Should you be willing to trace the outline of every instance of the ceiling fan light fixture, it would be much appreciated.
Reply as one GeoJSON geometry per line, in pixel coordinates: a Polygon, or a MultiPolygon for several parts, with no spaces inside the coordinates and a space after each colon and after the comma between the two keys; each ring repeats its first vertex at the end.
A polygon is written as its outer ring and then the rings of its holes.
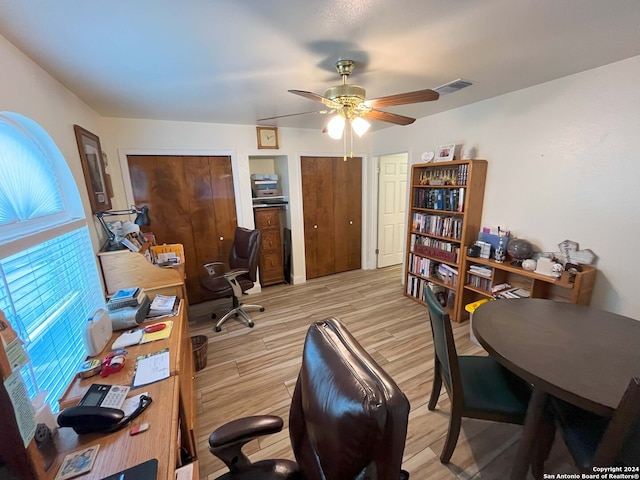
{"type": "Polygon", "coordinates": [[[351,120],[351,125],[354,131],[359,137],[361,137],[366,133],[370,127],[370,123],[361,117],[357,117],[351,120]]]}
{"type": "Polygon", "coordinates": [[[338,139],[342,138],[343,133],[345,125],[345,117],[337,113],[329,122],[327,125],[327,131],[329,136],[333,139],[339,140],[338,139]]]}

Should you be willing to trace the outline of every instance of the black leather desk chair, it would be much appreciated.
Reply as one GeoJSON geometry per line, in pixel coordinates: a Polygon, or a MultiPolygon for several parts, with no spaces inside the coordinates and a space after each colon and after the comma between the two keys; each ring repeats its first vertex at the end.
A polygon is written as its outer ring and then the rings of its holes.
{"type": "MultiPolygon", "coordinates": [[[[230,318],[240,316],[250,328],[255,325],[245,310],[251,309],[264,311],[264,306],[241,304],[240,299],[245,292],[254,286],[257,278],[257,270],[259,261],[261,242],[261,230],[251,230],[239,227],[235,229],[233,245],[229,255],[228,263],[230,270],[223,274],[217,273],[216,268],[225,264],[219,261],[204,264],[204,267],[210,275],[201,281],[203,287],[213,293],[215,298],[223,298],[232,297],[232,308],[215,324],[215,331],[220,332],[223,324],[230,318]]],[[[212,318],[216,318],[216,314],[212,313],[212,318]]]]}
{"type": "Polygon", "coordinates": [[[282,418],[272,416],[257,416],[235,420],[216,429],[209,437],[210,451],[222,460],[231,471],[219,479],[229,480],[266,479],[347,480],[351,479],[386,480],[408,479],[408,474],[400,469],[405,444],[410,406],[406,397],[394,382],[335,318],[329,318],[310,325],[305,341],[302,364],[293,395],[289,419],[289,434],[296,462],[285,460],[267,460],[251,463],[241,450],[246,443],[263,435],[279,432],[283,426],[282,418]]]}

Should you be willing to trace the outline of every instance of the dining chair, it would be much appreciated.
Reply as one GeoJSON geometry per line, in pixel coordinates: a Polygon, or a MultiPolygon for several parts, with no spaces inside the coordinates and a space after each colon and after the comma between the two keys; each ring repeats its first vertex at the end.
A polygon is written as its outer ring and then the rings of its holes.
{"type": "Polygon", "coordinates": [[[557,427],[560,432],[577,468],[583,473],[593,473],[593,467],[602,466],[619,466],[636,467],[640,465],[640,378],[632,378],[627,388],[611,418],[603,417],[570,404],[555,397],[551,397],[552,410],[556,420],[557,427]]]}
{"type": "MultiPolygon", "coordinates": [[[[218,261],[208,263],[203,266],[209,275],[201,280],[202,287],[211,292],[214,299],[232,297],[232,307],[216,324],[214,328],[216,332],[220,332],[223,324],[231,317],[242,317],[247,326],[251,328],[255,325],[247,313],[248,309],[264,311],[264,307],[260,305],[254,305],[242,304],[240,299],[245,292],[254,286],[257,279],[257,270],[259,261],[262,235],[260,230],[253,230],[237,227],[234,233],[234,240],[229,254],[228,265],[230,270],[223,274],[219,273],[216,269],[222,266],[226,262],[218,261]]],[[[216,318],[215,311],[210,317],[216,318]]]]}
{"type": "Polygon", "coordinates": [[[529,384],[502,366],[493,357],[483,356],[458,356],[448,313],[443,309],[432,289],[425,285],[424,298],[428,307],[434,346],[434,363],[433,384],[428,409],[435,410],[443,383],[450,401],[450,415],[448,433],[440,458],[441,463],[448,463],[455,449],[459,435],[462,418],[470,418],[523,425],[531,393],[531,389],[529,384]]]}
{"type": "Polygon", "coordinates": [[[271,415],[261,415],[236,419],[217,428],[209,436],[209,450],[229,467],[229,471],[217,480],[320,480],[366,479],[371,480],[407,480],[410,476],[401,467],[406,438],[410,405],[408,399],[393,380],[364,349],[338,319],[328,318],[310,325],[307,331],[303,349],[301,366],[292,396],[289,414],[289,438],[296,462],[286,459],[270,459],[253,462],[242,451],[244,445],[267,434],[279,433],[284,426],[283,418],[271,415]]]}

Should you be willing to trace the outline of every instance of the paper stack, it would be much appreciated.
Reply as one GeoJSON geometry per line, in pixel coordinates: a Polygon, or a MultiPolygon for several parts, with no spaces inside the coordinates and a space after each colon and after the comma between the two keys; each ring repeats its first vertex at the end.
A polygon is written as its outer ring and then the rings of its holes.
{"type": "Polygon", "coordinates": [[[149,312],[147,316],[149,317],[153,317],[162,315],[166,315],[172,313],[177,304],[177,296],[168,296],[157,294],[151,304],[149,312]]]}

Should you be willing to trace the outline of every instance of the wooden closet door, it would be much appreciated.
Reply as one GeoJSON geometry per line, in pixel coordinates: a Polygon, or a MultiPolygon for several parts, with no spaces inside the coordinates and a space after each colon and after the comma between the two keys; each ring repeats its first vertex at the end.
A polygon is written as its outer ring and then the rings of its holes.
{"type": "Polygon", "coordinates": [[[203,264],[216,260],[227,262],[237,224],[233,183],[230,157],[180,156],[127,156],[135,205],[148,205],[152,225],[144,229],[154,233],[158,243],[180,243],[184,246],[186,261],[186,284],[190,303],[198,303],[211,298],[210,294],[200,286],[200,279],[206,275],[203,264]]]}
{"type": "Polygon", "coordinates": [[[344,271],[361,268],[361,158],[350,158],[345,162],[342,157],[301,157],[304,229],[305,233],[305,255],[307,275],[308,279],[344,271]]]}
{"type": "Polygon", "coordinates": [[[341,158],[335,158],[333,175],[334,189],[334,217],[335,239],[335,273],[361,268],[361,252],[362,240],[361,236],[362,226],[362,159],[357,157],[345,160],[341,158]]]}
{"type": "Polygon", "coordinates": [[[335,245],[334,222],[333,185],[333,158],[302,157],[301,162],[305,248],[306,274],[307,279],[323,276],[335,273],[335,245]]]}

